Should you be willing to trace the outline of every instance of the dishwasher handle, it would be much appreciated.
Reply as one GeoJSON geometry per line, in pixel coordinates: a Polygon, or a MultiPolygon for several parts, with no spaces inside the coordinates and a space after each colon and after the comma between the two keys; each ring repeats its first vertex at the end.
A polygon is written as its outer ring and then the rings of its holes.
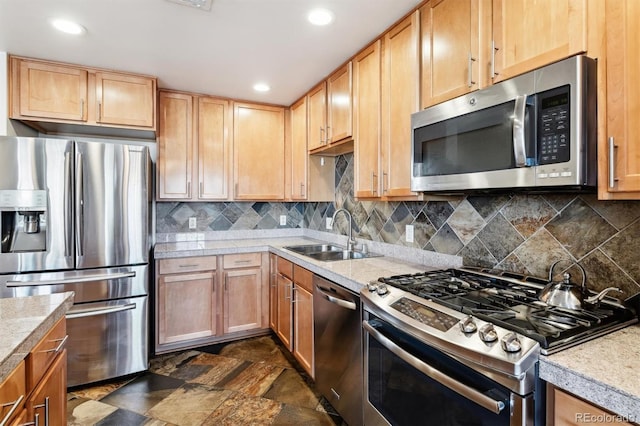
{"type": "Polygon", "coordinates": [[[332,290],[328,288],[323,287],[317,284],[315,284],[316,289],[320,295],[322,297],[328,301],[344,308],[352,310],[357,310],[357,306],[354,302],[347,300],[328,294],[327,292],[332,290]]]}

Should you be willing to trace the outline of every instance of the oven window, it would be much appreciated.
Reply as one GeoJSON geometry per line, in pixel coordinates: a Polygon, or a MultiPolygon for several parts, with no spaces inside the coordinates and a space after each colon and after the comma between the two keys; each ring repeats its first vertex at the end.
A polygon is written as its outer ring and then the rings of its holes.
{"type": "Polygon", "coordinates": [[[413,426],[418,424],[482,426],[510,425],[509,390],[490,380],[464,365],[396,330],[382,321],[376,319],[368,321],[372,326],[418,358],[451,377],[481,392],[495,400],[504,402],[505,407],[500,414],[496,414],[455,392],[416,369],[379,343],[374,337],[367,335],[367,355],[365,368],[367,373],[367,400],[391,424],[395,426],[413,426]]]}

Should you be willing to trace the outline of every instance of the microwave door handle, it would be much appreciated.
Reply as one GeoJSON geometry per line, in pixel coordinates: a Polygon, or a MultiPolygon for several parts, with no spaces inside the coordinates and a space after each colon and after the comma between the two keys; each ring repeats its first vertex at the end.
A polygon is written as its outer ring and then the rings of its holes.
{"type": "Polygon", "coordinates": [[[524,167],[527,165],[526,160],[525,129],[525,121],[526,103],[527,95],[522,95],[515,98],[515,103],[513,119],[513,148],[516,167],[524,167]]]}

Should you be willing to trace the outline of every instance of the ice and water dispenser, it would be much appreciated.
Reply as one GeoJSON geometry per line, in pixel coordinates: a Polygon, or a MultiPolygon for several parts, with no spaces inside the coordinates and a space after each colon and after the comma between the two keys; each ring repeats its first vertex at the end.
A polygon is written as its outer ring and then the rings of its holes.
{"type": "Polygon", "coordinates": [[[1,232],[0,253],[17,253],[46,251],[47,236],[47,190],[0,190],[0,226],[1,232]]]}

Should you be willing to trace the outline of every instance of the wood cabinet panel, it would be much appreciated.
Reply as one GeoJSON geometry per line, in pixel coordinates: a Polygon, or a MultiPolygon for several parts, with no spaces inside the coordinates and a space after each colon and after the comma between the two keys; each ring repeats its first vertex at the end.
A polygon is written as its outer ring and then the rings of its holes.
{"type": "Polygon", "coordinates": [[[25,400],[24,400],[27,395],[26,390],[26,373],[25,362],[21,361],[13,371],[0,385],[0,424],[4,419],[8,421],[19,413],[24,406],[25,400]]]}
{"type": "Polygon", "coordinates": [[[277,261],[278,257],[270,252],[269,257],[269,326],[274,332],[277,328],[278,318],[278,300],[277,261]]]}
{"type": "Polygon", "coordinates": [[[633,0],[606,1],[606,118],[606,134],[613,149],[603,149],[606,145],[602,146],[599,152],[599,194],[601,198],[640,199],[640,128],[637,124],[637,118],[640,114],[640,61],[637,60],[640,49],[640,40],[637,35],[637,29],[640,25],[640,3],[633,0]]]}
{"type": "Polygon", "coordinates": [[[328,105],[327,112],[327,135],[328,143],[332,144],[352,137],[352,63],[348,62],[347,64],[332,74],[327,80],[327,101],[328,105]]]}
{"type": "Polygon", "coordinates": [[[363,198],[380,197],[380,170],[381,112],[381,41],[378,40],[364,50],[353,59],[353,72],[354,88],[353,92],[354,104],[354,196],[363,198]]]}
{"type": "Polygon", "coordinates": [[[216,335],[216,327],[217,312],[215,276],[212,272],[193,274],[180,274],[160,276],[158,280],[158,344],[164,344],[185,341],[216,335]]]}
{"type": "Polygon", "coordinates": [[[201,256],[197,257],[176,258],[164,259],[158,260],[159,266],[159,273],[162,274],[183,273],[187,272],[208,271],[216,270],[217,256],[201,256]]]}
{"type": "Polygon", "coordinates": [[[530,0],[493,0],[493,31],[495,67],[493,81],[498,82],[587,50],[587,0],[569,0],[537,1],[534,6],[530,0]]]}
{"type": "MultiPolygon", "coordinates": [[[[608,418],[615,418],[613,414],[589,403],[570,394],[553,387],[551,389],[552,394],[551,399],[553,406],[549,411],[552,413],[552,424],[556,426],[577,426],[585,424],[602,425],[610,425],[614,423],[607,421],[608,418]],[[604,419],[599,422],[598,419],[604,419]]],[[[618,425],[630,425],[632,424],[616,418],[615,424],[618,425]]]]}
{"type": "Polygon", "coordinates": [[[252,267],[260,267],[262,261],[261,257],[261,253],[244,253],[238,254],[224,255],[223,260],[223,266],[225,270],[230,269],[252,267]]]}
{"type": "Polygon", "coordinates": [[[61,318],[35,346],[26,358],[26,385],[27,392],[31,392],[40,381],[47,370],[54,360],[60,353],[63,349],[67,337],[66,330],[66,322],[65,318],[61,318]]]}
{"type": "Polygon", "coordinates": [[[277,276],[278,312],[278,317],[276,333],[286,348],[287,347],[291,352],[293,349],[293,329],[292,306],[293,284],[292,279],[279,272],[277,276]]]}
{"type": "Polygon", "coordinates": [[[284,135],[284,108],[244,103],[234,103],[234,177],[235,191],[234,198],[242,200],[284,200],[284,148],[285,144],[284,135]]]}
{"type": "Polygon", "coordinates": [[[229,178],[231,173],[230,168],[231,148],[229,140],[229,128],[231,130],[229,101],[207,97],[198,97],[197,142],[198,186],[198,200],[223,200],[228,199],[229,178]]]}
{"type": "Polygon", "coordinates": [[[304,97],[291,106],[291,146],[290,151],[291,189],[290,187],[291,199],[296,200],[306,200],[307,196],[308,180],[307,181],[308,171],[308,162],[309,156],[307,146],[307,137],[308,133],[307,124],[307,98],[304,97]]]}
{"type": "Polygon", "coordinates": [[[65,348],[55,359],[46,373],[29,398],[26,403],[28,420],[34,421],[37,415],[42,424],[53,426],[66,426],[66,406],[67,399],[66,395],[67,373],[67,352],[65,348]]]}
{"type": "Polygon", "coordinates": [[[225,334],[247,330],[263,328],[262,306],[263,306],[261,268],[248,268],[246,269],[237,269],[225,271],[224,314],[224,330],[225,334]]]}
{"type": "Polygon", "coordinates": [[[311,151],[322,147],[327,144],[326,124],[327,120],[326,115],[327,106],[326,93],[326,82],[324,81],[309,91],[307,95],[308,109],[308,149],[311,151]]]}
{"type": "Polygon", "coordinates": [[[113,73],[98,72],[95,74],[96,88],[97,112],[96,122],[106,124],[155,128],[155,80],[143,77],[113,73]]]}
{"type": "Polygon", "coordinates": [[[295,287],[294,285],[293,322],[294,327],[293,332],[294,339],[293,346],[293,353],[295,357],[306,371],[314,378],[314,366],[313,362],[314,358],[313,311],[313,294],[305,288],[307,283],[303,284],[296,275],[295,287]]]}
{"type": "Polygon", "coordinates": [[[159,95],[159,130],[158,141],[159,147],[158,170],[158,200],[177,199],[186,200],[192,198],[193,132],[192,126],[193,118],[193,100],[191,96],[185,94],[166,92],[161,91],[159,95]]]}

